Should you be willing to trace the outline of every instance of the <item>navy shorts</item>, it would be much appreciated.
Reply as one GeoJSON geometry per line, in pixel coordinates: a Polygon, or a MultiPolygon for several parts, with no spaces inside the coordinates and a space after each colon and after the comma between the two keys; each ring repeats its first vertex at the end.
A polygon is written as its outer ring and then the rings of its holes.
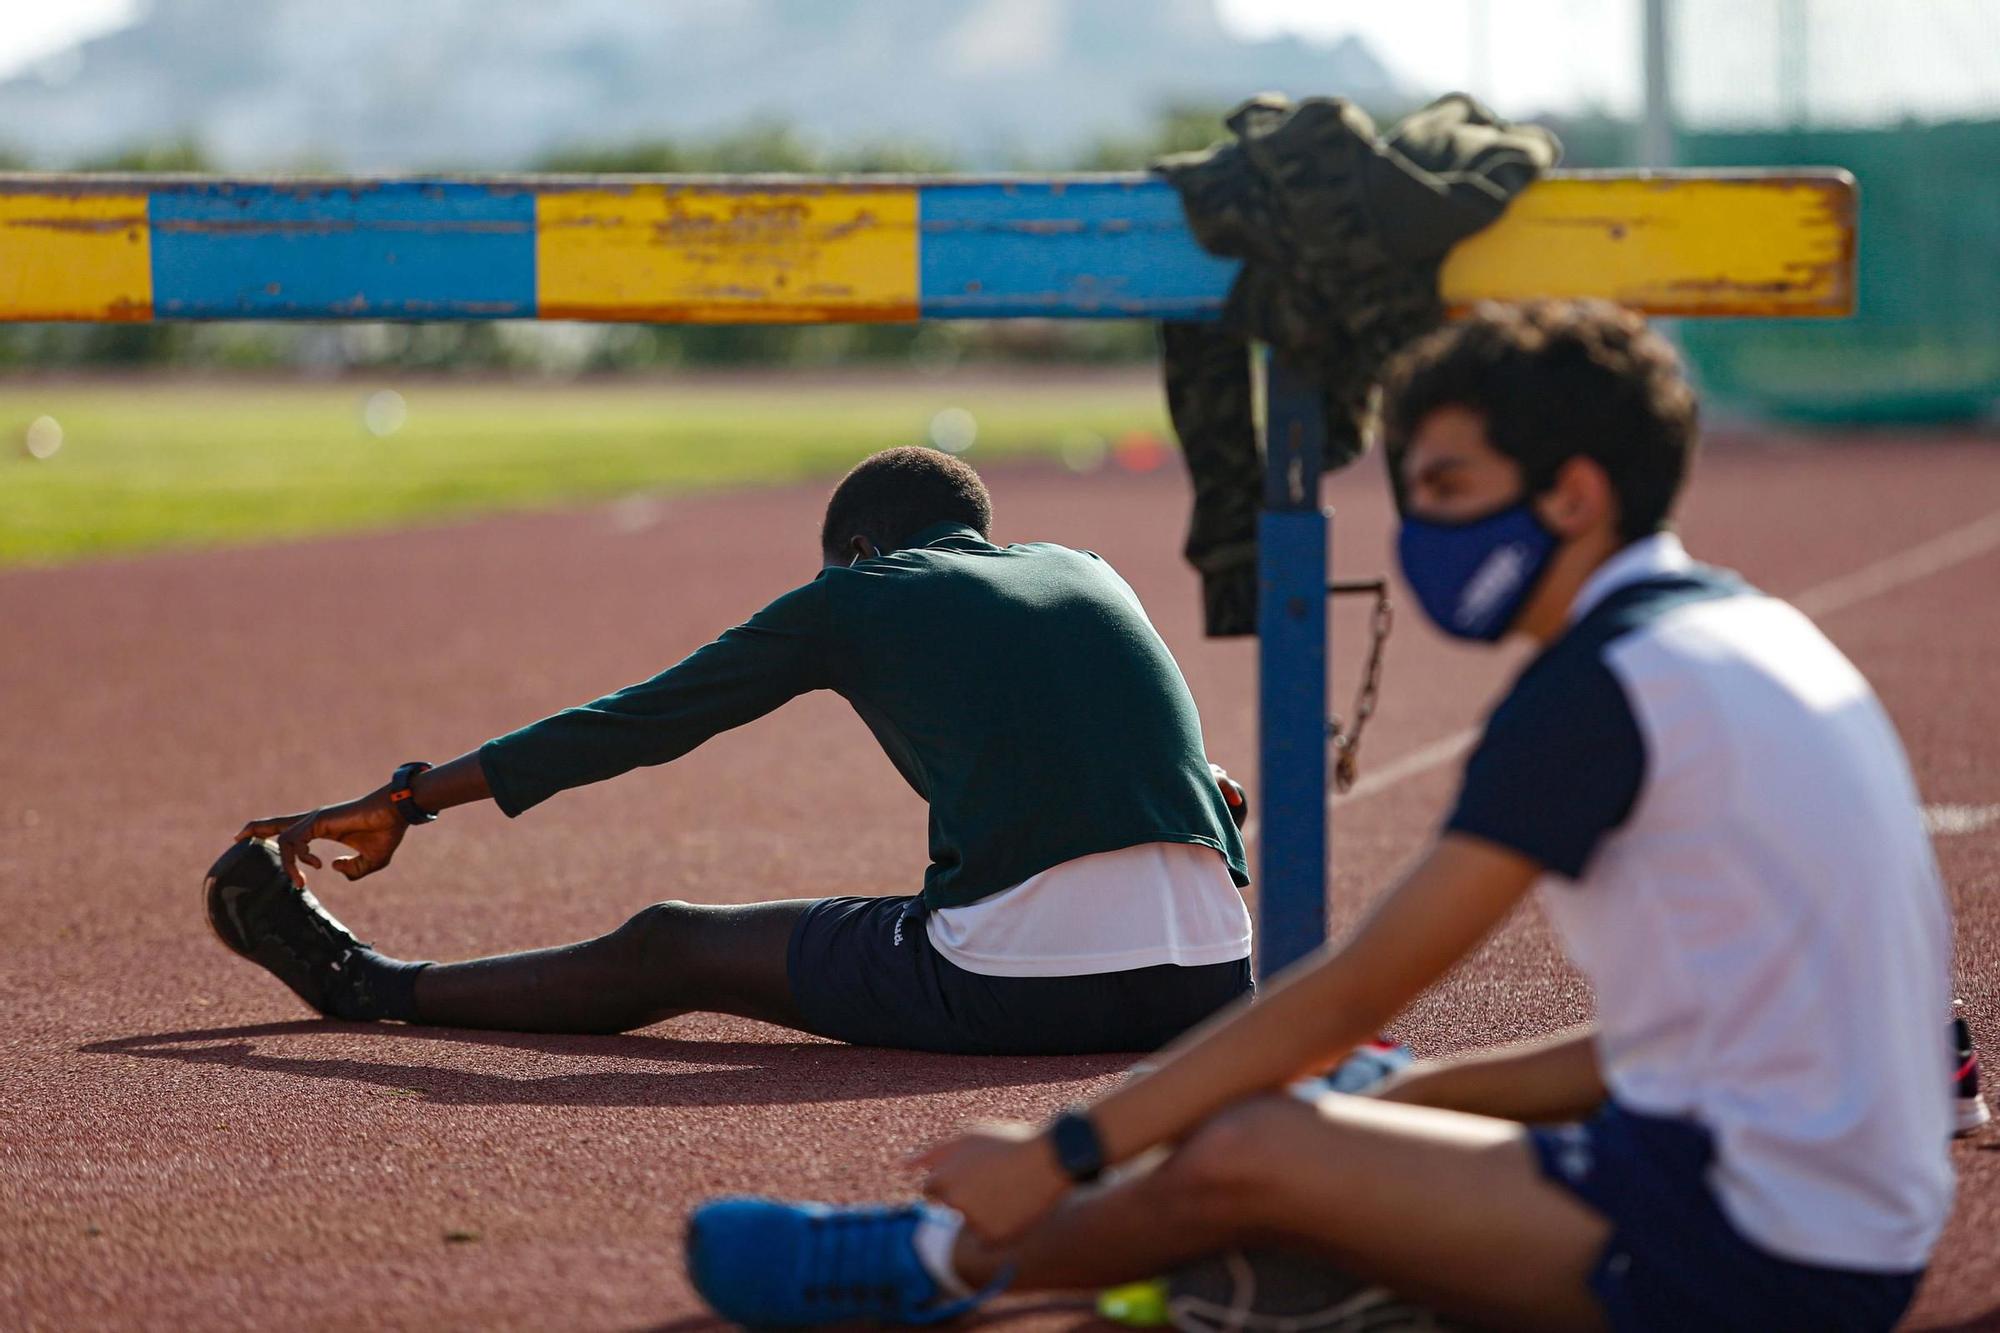
{"type": "Polygon", "coordinates": [[[1714,1146],[1709,1132],[1689,1120],[1644,1116],[1613,1104],[1581,1124],[1532,1127],[1530,1134],[1544,1176],[1568,1189],[1612,1223],[1612,1233],[1590,1276],[1590,1286],[1614,1331],[1639,1331],[1811,1330],[1815,1333],[1849,1333],[1891,1329],[1913,1299],[1921,1273],[1878,1273],[1806,1265],[1777,1257],[1743,1236],[1729,1221],[1705,1181],[1714,1146]]]}
{"type": "Polygon", "coordinates": [[[1083,976],[1005,977],[967,972],[939,954],[929,939],[918,900],[907,897],[836,897],[813,903],[796,923],[789,943],[788,970],[793,996],[808,1031],[854,1044],[952,1053],[1033,1055],[1152,1051],[1253,989],[1249,960],[1189,967],[1163,965],[1083,976]]]}

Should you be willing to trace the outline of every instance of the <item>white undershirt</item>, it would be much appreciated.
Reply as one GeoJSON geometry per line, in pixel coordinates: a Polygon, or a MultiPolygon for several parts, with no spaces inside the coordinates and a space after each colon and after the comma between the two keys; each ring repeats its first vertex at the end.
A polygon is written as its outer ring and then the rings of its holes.
{"type": "Polygon", "coordinates": [[[928,937],[939,953],[961,969],[985,975],[1025,977],[1099,974],[1166,964],[1195,966],[1235,961],[1250,956],[1251,925],[1247,909],[1219,852],[1196,844],[1150,843],[1074,859],[1027,878],[1018,885],[965,906],[934,910],[925,917],[928,937]]]}

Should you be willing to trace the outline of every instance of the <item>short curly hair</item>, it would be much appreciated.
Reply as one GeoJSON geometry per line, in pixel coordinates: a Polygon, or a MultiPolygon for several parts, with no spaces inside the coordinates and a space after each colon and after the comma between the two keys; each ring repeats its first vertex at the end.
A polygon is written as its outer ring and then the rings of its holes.
{"type": "Polygon", "coordinates": [[[1478,414],[1493,448],[1518,462],[1531,495],[1550,487],[1560,466],[1575,456],[1589,457],[1603,468],[1618,499],[1618,535],[1628,543],[1666,528],[1699,440],[1697,400],[1673,348],[1636,313],[1605,301],[1539,301],[1515,305],[1481,304],[1467,318],[1439,329],[1401,351],[1385,372],[1380,411],[1381,434],[1399,506],[1403,503],[1402,460],[1415,433],[1430,413],[1453,406],[1478,414]]]}
{"type": "Polygon", "coordinates": [[[861,535],[885,552],[900,548],[925,528],[944,522],[956,522],[972,528],[985,538],[990,533],[992,517],[990,495],[976,472],[966,463],[951,455],[922,446],[904,446],[877,452],[855,466],[836,487],[827,505],[821,536],[822,552],[831,559],[841,556],[853,538],[861,535]]]}

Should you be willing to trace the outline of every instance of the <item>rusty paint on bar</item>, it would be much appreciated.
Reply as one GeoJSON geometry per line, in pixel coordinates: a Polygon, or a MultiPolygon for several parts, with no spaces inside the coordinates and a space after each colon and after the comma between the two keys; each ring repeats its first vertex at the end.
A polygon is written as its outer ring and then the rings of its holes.
{"type": "Polygon", "coordinates": [[[80,191],[0,191],[0,318],[22,321],[41,320],[136,322],[152,318],[151,274],[146,195],[80,191]]]}
{"type": "Polygon", "coordinates": [[[358,187],[348,182],[256,188],[223,182],[181,182],[150,195],[155,314],[180,318],[478,319],[534,316],[534,198],[476,182],[383,182],[358,187]]]}
{"type": "MultiPolygon", "coordinates": [[[[1215,318],[1236,269],[1194,246],[1170,186],[1140,173],[1043,178],[509,177],[474,180],[217,179],[180,176],[0,175],[0,320],[141,320],[151,318],[560,318],[611,321],[754,323],[901,321],[922,317],[1215,318]]],[[[1851,313],[1855,299],[1855,189],[1845,171],[1789,169],[1769,172],[1557,173],[1526,191],[1497,225],[1462,244],[1444,263],[1440,282],[1449,304],[1546,296],[1603,296],[1654,315],[1833,316],[1851,313]]]]}
{"type": "Polygon", "coordinates": [[[900,187],[798,185],[738,191],[641,183],[613,190],[553,190],[538,199],[537,293],[542,318],[704,323],[912,321],[918,313],[916,190],[900,187]]]}
{"type": "Polygon", "coordinates": [[[1455,248],[1439,279],[1446,301],[1458,309],[1481,300],[1516,300],[1534,297],[1601,297],[1659,316],[1839,316],[1853,313],[1855,298],[1855,188],[1847,173],[1749,173],[1575,174],[1551,178],[1524,192],[1498,224],[1455,248]]]}

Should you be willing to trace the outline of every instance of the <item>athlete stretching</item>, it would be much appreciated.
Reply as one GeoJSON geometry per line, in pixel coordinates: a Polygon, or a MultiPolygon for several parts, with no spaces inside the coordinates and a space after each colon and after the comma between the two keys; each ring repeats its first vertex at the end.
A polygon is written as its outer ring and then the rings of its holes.
{"type": "Polygon", "coordinates": [[[1665,528],[1694,446],[1694,399],[1668,347],[1631,314],[1601,305],[1483,309],[1407,352],[1385,386],[1385,440],[1404,518],[1399,555],[1416,598],[1447,633],[1485,641],[1516,632],[1542,647],[1489,718],[1438,841],[1349,938],[1168,1050],[1155,1067],[1039,1132],[1024,1126],[981,1129],[931,1150],[926,1191],[942,1205],[854,1210],[739,1199],[709,1205],[692,1219],[688,1258],[697,1285],[722,1314],[753,1325],[935,1316],[1012,1276],[1016,1288],[1092,1288],[1149,1277],[1245,1245],[1304,1251],[1480,1327],[1888,1330],[1908,1304],[1949,1211],[1948,919],[1911,772],[1889,721],[1864,680],[1802,613],[1694,562],[1665,528]],[[1478,945],[1539,882],[1556,931],[1596,992],[1596,1025],[1527,1046],[1415,1067],[1374,1097],[1281,1095],[1289,1081],[1350,1051],[1478,945]],[[1107,1167],[1158,1156],[1096,1191],[1072,1190],[1107,1167]]]}
{"type": "Polygon", "coordinates": [[[1130,587],[1097,555],[1050,544],[993,545],[989,495],[972,469],[948,455],[907,447],[871,456],[839,483],[825,512],[822,572],[659,676],[532,724],[440,766],[404,765],[384,787],[348,803],[248,823],[209,874],[208,917],[225,944],[276,974],[313,1008],[330,1016],[523,1031],[618,1032],[698,1009],[748,1016],[855,1043],[956,1052],[1021,1053],[1151,1050],[1251,989],[1243,849],[1230,813],[1243,794],[1206,762],[1194,700],[1130,587]],[[361,944],[306,892],[300,864],[320,867],[313,840],[343,842],[353,851],[331,866],[352,880],[386,868],[407,830],[448,808],[489,798],[514,817],[560,791],[665,763],[814,689],[833,689],[853,705],[905,778],[930,802],[930,864],[917,897],[799,899],[730,907],[658,902],[607,935],[577,944],[451,964],[398,961],[361,944]]]}

